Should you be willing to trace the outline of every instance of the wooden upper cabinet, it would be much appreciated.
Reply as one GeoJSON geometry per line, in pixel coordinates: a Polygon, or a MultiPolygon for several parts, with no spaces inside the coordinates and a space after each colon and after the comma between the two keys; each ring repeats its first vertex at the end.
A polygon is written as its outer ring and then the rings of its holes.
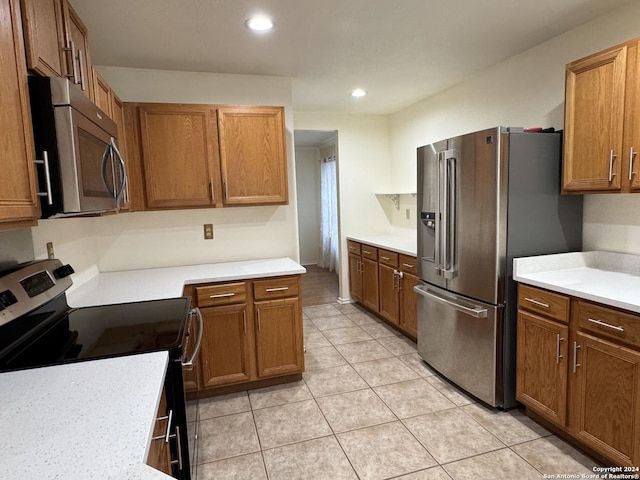
{"type": "Polygon", "coordinates": [[[63,8],[61,0],[21,0],[25,47],[28,68],[42,76],[61,77],[67,74],[63,49],[65,42],[63,24],[63,8]]]}
{"type": "Polygon", "coordinates": [[[0,138],[0,166],[2,173],[0,177],[0,222],[30,221],[34,222],[40,215],[37,193],[34,157],[34,149],[27,83],[25,56],[23,41],[19,0],[0,0],[0,130],[2,134],[0,138]]]}
{"type": "Polygon", "coordinates": [[[215,107],[198,105],[154,104],[140,104],[139,108],[140,130],[146,207],[151,209],[156,208],[175,208],[213,206],[219,201],[219,166],[215,116],[215,107]]]}
{"type": "Polygon", "coordinates": [[[69,66],[67,74],[71,81],[77,85],[86,96],[92,99],[94,99],[92,66],[90,60],[88,40],[88,30],[80,18],[70,5],[68,1],[63,0],[63,15],[64,37],[69,66]]]}
{"type": "Polygon", "coordinates": [[[99,108],[113,119],[112,104],[112,100],[113,92],[108,84],[95,69],[92,69],[94,92],[94,102],[99,108]]]}
{"type": "Polygon", "coordinates": [[[640,152],[640,40],[636,40],[629,48],[627,69],[626,96],[625,111],[627,120],[624,126],[624,136],[623,153],[626,157],[628,163],[628,167],[623,170],[623,180],[627,179],[629,183],[630,191],[636,191],[640,190],[640,157],[637,152],[640,152]]]}
{"type": "Polygon", "coordinates": [[[221,170],[224,194],[224,205],[288,204],[288,193],[287,162],[285,144],[284,107],[229,107],[218,108],[218,122],[220,149],[221,170]]]}

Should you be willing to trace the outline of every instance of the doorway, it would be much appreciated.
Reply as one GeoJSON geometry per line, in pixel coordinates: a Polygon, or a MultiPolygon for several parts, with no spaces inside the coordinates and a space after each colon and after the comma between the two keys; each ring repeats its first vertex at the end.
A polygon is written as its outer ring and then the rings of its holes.
{"type": "Polygon", "coordinates": [[[339,293],[338,287],[340,266],[339,241],[337,166],[338,159],[336,131],[295,130],[294,135],[298,213],[298,230],[300,249],[300,261],[307,269],[307,274],[303,276],[302,287],[303,306],[333,303],[337,301],[339,293]]]}

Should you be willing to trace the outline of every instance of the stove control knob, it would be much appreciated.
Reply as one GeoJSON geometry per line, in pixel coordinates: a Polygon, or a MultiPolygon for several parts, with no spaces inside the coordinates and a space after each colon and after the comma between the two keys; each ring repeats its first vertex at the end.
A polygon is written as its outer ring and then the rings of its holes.
{"type": "Polygon", "coordinates": [[[58,279],[64,278],[69,276],[74,273],[75,273],[74,269],[68,264],[66,264],[56,269],[52,272],[55,278],[58,279]]]}

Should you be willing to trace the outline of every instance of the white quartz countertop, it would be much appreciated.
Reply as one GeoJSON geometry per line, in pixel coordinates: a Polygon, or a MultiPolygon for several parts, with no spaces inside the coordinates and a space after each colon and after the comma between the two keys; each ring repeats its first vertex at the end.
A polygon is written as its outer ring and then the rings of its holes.
{"type": "Polygon", "coordinates": [[[368,244],[369,245],[394,251],[412,256],[417,256],[417,232],[410,231],[405,234],[375,234],[353,235],[346,236],[348,239],[359,242],[368,244]]]}
{"type": "Polygon", "coordinates": [[[102,272],[66,295],[70,307],[81,307],[162,299],[182,296],[183,287],[188,284],[194,284],[299,274],[305,273],[306,269],[289,258],[269,259],[169,267],[109,272],[102,272]]]}
{"type": "Polygon", "coordinates": [[[0,426],[1,478],[13,479],[103,480],[107,479],[170,480],[168,476],[146,465],[146,461],[163,385],[168,358],[166,351],[100,360],[82,362],[4,373],[0,374],[0,426]]]}
{"type": "Polygon", "coordinates": [[[640,314],[640,256],[610,252],[595,251],[593,252],[579,252],[519,258],[514,259],[513,279],[518,282],[554,291],[635,312],[640,314]]]}

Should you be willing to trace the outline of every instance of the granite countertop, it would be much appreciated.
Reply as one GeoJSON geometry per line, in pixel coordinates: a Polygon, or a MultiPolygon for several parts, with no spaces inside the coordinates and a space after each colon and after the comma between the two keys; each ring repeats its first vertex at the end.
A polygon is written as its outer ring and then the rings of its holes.
{"type": "Polygon", "coordinates": [[[146,465],[147,457],[161,395],[168,358],[167,352],[151,353],[9,372],[0,374],[0,390],[2,398],[0,405],[0,448],[2,452],[2,477],[10,479],[35,479],[96,480],[132,478],[140,480],[169,480],[170,477],[146,465]]]}
{"type": "Polygon", "coordinates": [[[640,313],[640,256],[601,251],[579,252],[518,258],[514,259],[513,279],[518,282],[566,294],[634,312],[640,313]]]}
{"type": "Polygon", "coordinates": [[[110,272],[102,272],[66,295],[70,306],[75,308],[99,305],[163,299],[182,296],[184,285],[217,282],[298,274],[306,273],[306,269],[289,258],[269,259],[219,263],[110,272]]]}
{"type": "Polygon", "coordinates": [[[352,235],[347,236],[347,239],[367,244],[369,245],[394,251],[411,256],[417,256],[417,233],[414,231],[408,231],[405,233],[376,234],[352,235]]]}

